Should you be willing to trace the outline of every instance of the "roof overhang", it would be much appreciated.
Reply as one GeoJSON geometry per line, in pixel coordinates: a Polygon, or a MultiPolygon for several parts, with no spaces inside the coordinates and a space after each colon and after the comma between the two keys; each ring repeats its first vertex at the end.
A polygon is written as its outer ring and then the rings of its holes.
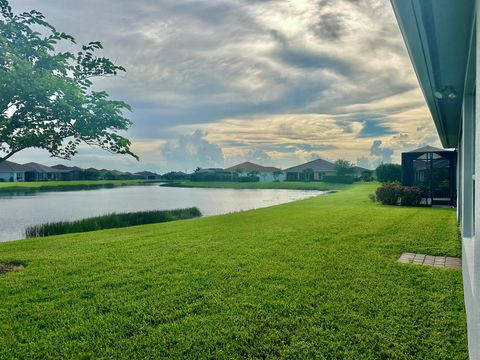
{"type": "Polygon", "coordinates": [[[465,88],[473,32],[475,1],[471,0],[391,0],[394,10],[418,79],[441,140],[444,147],[451,148],[458,147],[458,140],[461,127],[462,105],[465,88]]]}

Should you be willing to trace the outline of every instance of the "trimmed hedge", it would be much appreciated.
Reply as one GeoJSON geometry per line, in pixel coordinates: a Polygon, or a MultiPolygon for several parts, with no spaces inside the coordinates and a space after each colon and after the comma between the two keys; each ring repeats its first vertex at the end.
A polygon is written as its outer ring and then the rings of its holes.
{"type": "Polygon", "coordinates": [[[401,196],[400,200],[402,206],[418,206],[420,203],[422,195],[422,192],[420,188],[416,187],[414,187],[402,186],[401,196]]]}
{"type": "Polygon", "coordinates": [[[384,205],[399,205],[406,206],[416,206],[420,204],[422,194],[421,190],[417,187],[412,187],[404,186],[394,183],[391,183],[383,185],[376,190],[376,200],[384,205]]]}

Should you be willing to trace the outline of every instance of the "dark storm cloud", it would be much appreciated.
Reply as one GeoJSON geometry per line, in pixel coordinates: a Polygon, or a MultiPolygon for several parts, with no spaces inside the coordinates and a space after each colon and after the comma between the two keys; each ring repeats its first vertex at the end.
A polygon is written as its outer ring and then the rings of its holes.
{"type": "Polygon", "coordinates": [[[398,133],[391,128],[386,125],[381,124],[378,120],[370,120],[364,122],[363,125],[362,129],[359,134],[359,137],[377,137],[385,135],[390,135],[398,133]]]}

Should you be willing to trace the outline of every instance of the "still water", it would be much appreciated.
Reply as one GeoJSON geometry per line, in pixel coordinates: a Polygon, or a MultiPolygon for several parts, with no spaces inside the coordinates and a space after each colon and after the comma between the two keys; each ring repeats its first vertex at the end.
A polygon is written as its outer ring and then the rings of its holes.
{"type": "Polygon", "coordinates": [[[197,206],[204,216],[215,215],[276,205],[323,194],[326,193],[321,191],[281,190],[258,189],[252,190],[160,187],[156,184],[147,186],[132,186],[104,189],[72,191],[21,193],[6,193],[0,194],[0,242],[21,239],[25,228],[32,225],[65,220],[74,220],[116,212],[117,213],[151,210],[164,210],[197,206]]]}

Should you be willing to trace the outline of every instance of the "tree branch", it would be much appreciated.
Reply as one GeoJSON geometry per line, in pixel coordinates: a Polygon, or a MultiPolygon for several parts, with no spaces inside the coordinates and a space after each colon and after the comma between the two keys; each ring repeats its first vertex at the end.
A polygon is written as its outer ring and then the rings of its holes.
{"type": "Polygon", "coordinates": [[[13,150],[5,156],[4,157],[0,157],[0,163],[1,163],[7,160],[12,156],[18,152],[24,149],[25,148],[18,148],[20,149],[13,150]]]}

